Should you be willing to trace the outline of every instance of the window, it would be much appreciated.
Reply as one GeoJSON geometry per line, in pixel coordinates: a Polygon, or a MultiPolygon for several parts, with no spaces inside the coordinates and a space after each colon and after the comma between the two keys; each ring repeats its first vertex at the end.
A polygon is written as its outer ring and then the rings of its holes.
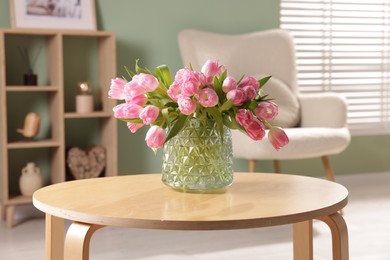
{"type": "Polygon", "coordinates": [[[348,125],[353,135],[390,133],[390,9],[390,0],[281,0],[281,28],[289,30],[294,37],[297,53],[298,82],[302,93],[328,91],[343,93],[348,99],[348,125]]]}

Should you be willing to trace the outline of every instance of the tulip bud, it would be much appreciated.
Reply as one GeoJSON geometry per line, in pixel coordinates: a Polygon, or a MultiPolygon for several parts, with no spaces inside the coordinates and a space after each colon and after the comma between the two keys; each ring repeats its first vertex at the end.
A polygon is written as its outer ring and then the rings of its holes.
{"type": "Polygon", "coordinates": [[[284,131],[284,130],[279,127],[272,127],[269,131],[268,135],[268,139],[275,149],[278,150],[289,143],[289,141],[288,137],[284,131]]]}

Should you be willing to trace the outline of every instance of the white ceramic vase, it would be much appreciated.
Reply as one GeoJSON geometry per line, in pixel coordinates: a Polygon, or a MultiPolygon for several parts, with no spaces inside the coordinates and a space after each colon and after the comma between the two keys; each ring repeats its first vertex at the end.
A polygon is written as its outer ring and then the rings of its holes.
{"type": "Polygon", "coordinates": [[[22,195],[27,196],[32,196],[33,193],[40,188],[43,187],[43,179],[40,173],[40,169],[38,167],[37,168],[33,162],[30,162],[22,169],[20,178],[19,179],[19,184],[22,195]]]}

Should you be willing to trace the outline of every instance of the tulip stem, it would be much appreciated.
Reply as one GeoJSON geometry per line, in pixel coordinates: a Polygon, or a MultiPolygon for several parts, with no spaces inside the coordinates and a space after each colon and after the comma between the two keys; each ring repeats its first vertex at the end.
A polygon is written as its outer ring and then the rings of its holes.
{"type": "Polygon", "coordinates": [[[271,129],[273,126],[265,120],[262,121],[265,126],[269,129],[271,129]]]}

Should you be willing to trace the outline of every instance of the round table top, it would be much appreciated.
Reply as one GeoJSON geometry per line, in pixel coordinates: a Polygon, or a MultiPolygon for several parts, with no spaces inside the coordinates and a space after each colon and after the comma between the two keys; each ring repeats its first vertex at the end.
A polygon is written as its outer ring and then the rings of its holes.
{"type": "Polygon", "coordinates": [[[348,192],[346,188],[339,184],[317,178],[293,175],[281,174],[251,173],[235,173],[233,185],[211,193],[187,193],[174,190],[164,185],[161,181],[161,174],[145,174],[110,177],[71,181],[47,186],[35,192],[33,196],[33,203],[37,208],[46,213],[54,216],[70,220],[107,226],[122,226],[140,228],[189,230],[208,230],[250,228],[296,223],[335,213],[341,209],[347,204],[348,192]]]}

